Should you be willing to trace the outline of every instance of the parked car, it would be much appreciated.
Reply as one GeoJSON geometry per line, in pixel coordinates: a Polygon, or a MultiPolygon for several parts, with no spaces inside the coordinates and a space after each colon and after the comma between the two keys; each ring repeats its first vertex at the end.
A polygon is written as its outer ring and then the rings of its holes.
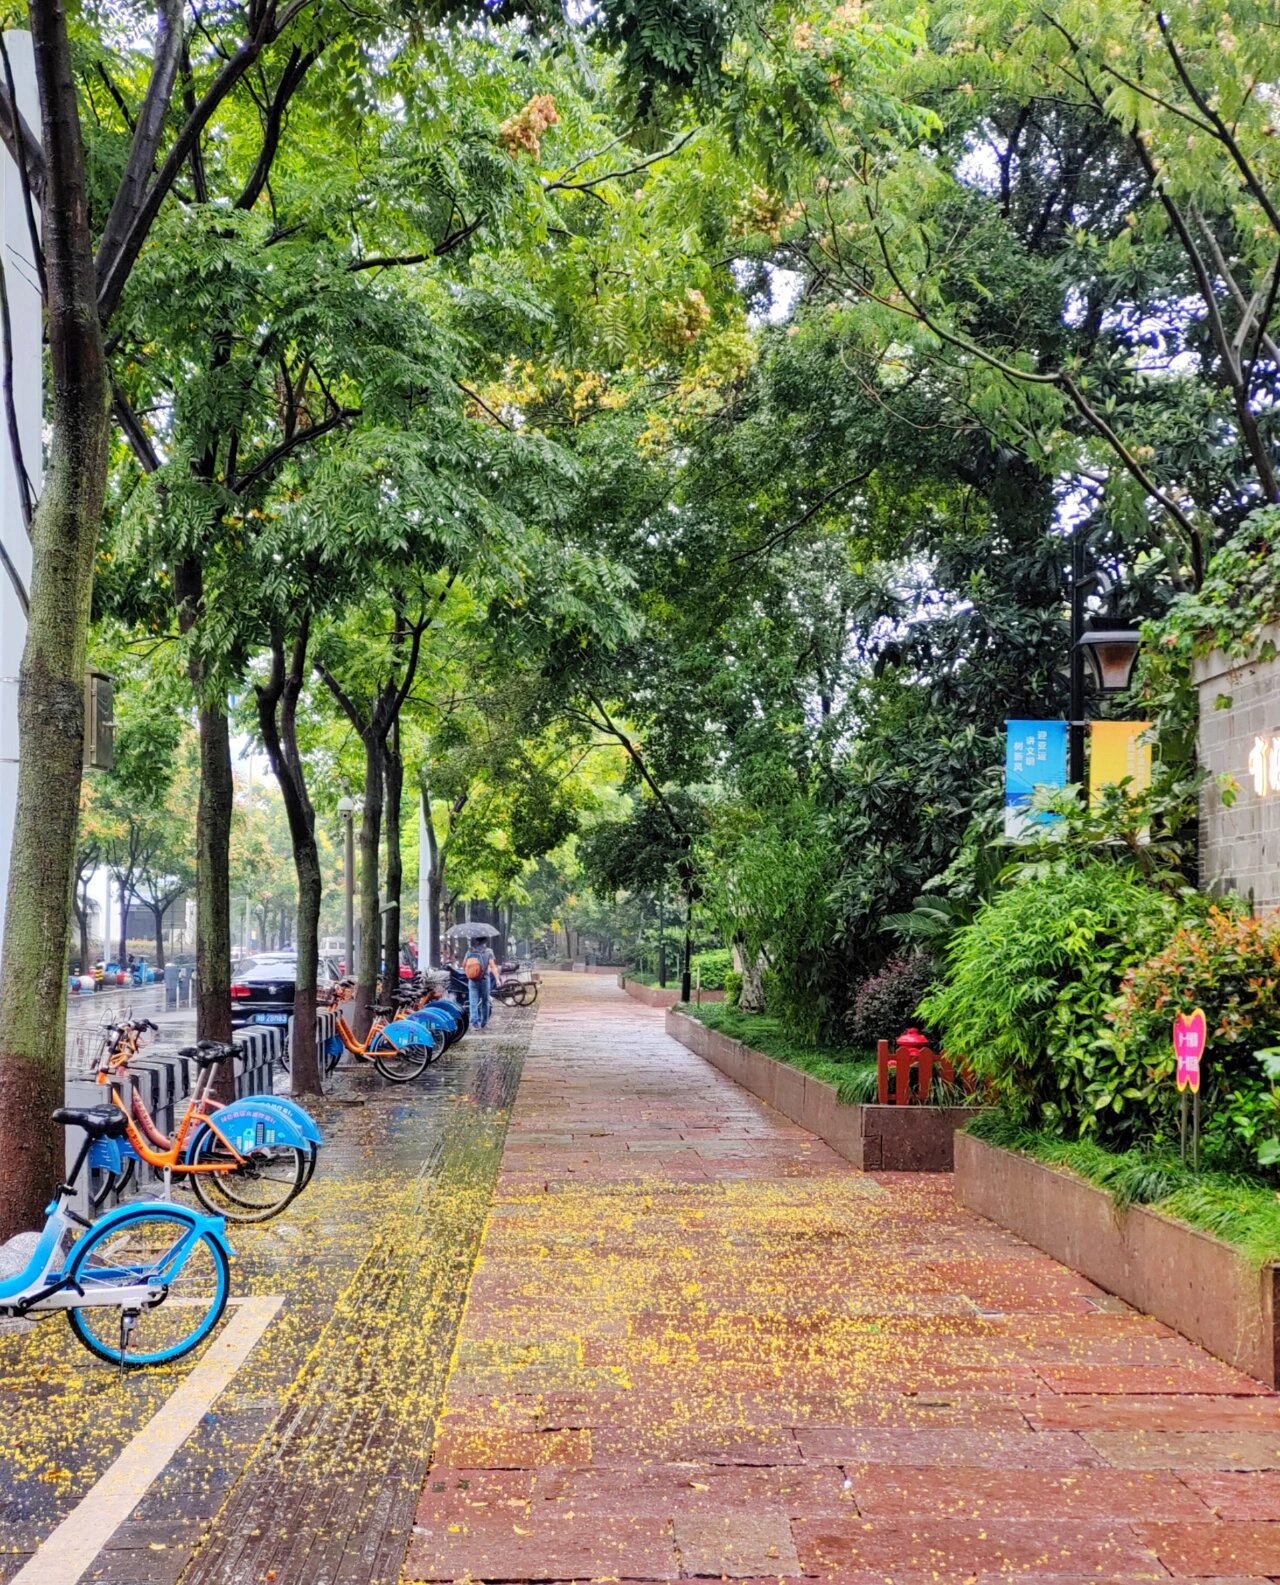
{"type": "MultiPolygon", "coordinates": [[[[296,985],[297,957],[291,950],[256,954],[240,960],[235,967],[230,988],[232,1027],[239,1027],[249,1024],[287,1024],[293,1012],[296,985]]],[[[331,986],[339,978],[337,962],[321,956],[318,969],[318,988],[322,990],[331,986]]]]}

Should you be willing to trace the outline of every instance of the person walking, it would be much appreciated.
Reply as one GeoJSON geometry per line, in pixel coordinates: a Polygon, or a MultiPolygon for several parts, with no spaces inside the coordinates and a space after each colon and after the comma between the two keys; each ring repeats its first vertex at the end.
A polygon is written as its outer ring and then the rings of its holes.
{"type": "Polygon", "coordinates": [[[471,939],[470,947],[463,961],[463,969],[468,981],[470,1024],[473,1029],[485,1029],[490,1017],[492,1003],[491,988],[501,983],[495,956],[482,936],[471,939]]]}

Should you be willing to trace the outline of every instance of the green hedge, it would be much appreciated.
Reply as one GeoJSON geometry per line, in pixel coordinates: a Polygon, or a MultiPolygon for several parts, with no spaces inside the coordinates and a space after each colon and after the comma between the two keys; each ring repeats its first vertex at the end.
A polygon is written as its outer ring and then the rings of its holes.
{"type": "MultiPolygon", "coordinates": [[[[713,949],[694,954],[692,962],[695,971],[700,971],[702,990],[720,990],[725,988],[725,976],[733,971],[732,952],[728,949],[713,949]]],[[[695,984],[698,979],[695,973],[695,984]]]]}

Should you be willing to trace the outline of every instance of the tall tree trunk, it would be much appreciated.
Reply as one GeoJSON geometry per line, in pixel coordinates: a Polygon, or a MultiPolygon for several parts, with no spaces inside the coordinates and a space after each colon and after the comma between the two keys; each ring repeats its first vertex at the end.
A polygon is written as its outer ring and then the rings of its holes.
{"type": "Polygon", "coordinates": [[[165,909],[153,903],[151,907],[153,913],[154,923],[155,956],[156,960],[155,965],[158,974],[162,974],[165,967],[164,918],[165,909]]]}
{"type": "MultiPolygon", "coordinates": [[[[356,992],[356,1034],[362,1038],[367,1035],[372,1017],[369,1006],[374,1000],[382,941],[379,889],[378,855],[384,796],[384,757],[388,736],[414,680],[419,659],[421,639],[430,617],[424,616],[411,625],[405,618],[400,600],[393,598],[395,624],[392,638],[393,672],[379,689],[372,707],[363,712],[337,679],[322,663],[316,668],[361,737],[365,752],[365,788],[360,840],[361,901],[360,912],[360,943],[356,992]],[[395,669],[403,660],[403,670],[397,682],[395,669]],[[407,641],[407,656],[402,653],[407,641]]],[[[394,958],[388,962],[388,974],[395,972],[394,958]]]]}
{"type": "MultiPolygon", "coordinates": [[[[231,969],[230,840],[234,796],[229,727],[223,701],[207,697],[203,664],[194,656],[187,667],[198,704],[198,732],[200,781],[197,813],[196,910],[197,1037],[229,1043],[232,1038],[230,997],[231,969]]],[[[199,619],[203,597],[203,567],[194,555],[180,563],[175,572],[174,590],[181,632],[187,633],[199,619]]],[[[215,1075],[214,1092],[222,1100],[234,1097],[234,1075],[230,1063],[222,1063],[215,1075]]]]}
{"type": "Polygon", "coordinates": [[[121,882],[118,902],[119,912],[119,947],[117,957],[119,965],[123,967],[127,960],[128,954],[127,945],[129,913],[132,899],[132,892],[121,882]]]}
{"type": "Polygon", "coordinates": [[[365,736],[365,777],[364,804],[359,840],[360,884],[361,889],[359,918],[360,936],[356,993],[356,1038],[365,1039],[372,1021],[370,1007],[376,996],[381,938],[379,852],[383,803],[383,747],[380,734],[371,729],[365,736]]]}
{"type": "Polygon", "coordinates": [[[43,220],[49,365],[52,385],[46,482],[31,523],[32,571],[26,641],[18,679],[19,770],[0,980],[0,1238],[41,1225],[43,1208],[61,1174],[62,1133],[48,1115],[63,1100],[68,949],[83,754],[83,682],[95,551],[103,505],[109,450],[108,375],[98,306],[76,89],[64,6],[57,0],[31,0],[29,11],[40,100],[45,169],[43,220]]]}
{"type": "Polygon", "coordinates": [[[389,983],[394,983],[397,977],[400,952],[403,867],[401,845],[403,762],[400,749],[399,717],[393,723],[384,746],[386,882],[386,899],[383,917],[383,956],[389,983]]]}
{"type": "Polygon", "coordinates": [[[427,882],[427,902],[426,917],[419,921],[420,963],[426,966],[438,966],[441,961],[441,911],[443,875],[440,860],[440,845],[437,838],[432,817],[430,791],[424,775],[420,781],[421,821],[424,837],[419,863],[426,866],[427,882]]]}
{"type": "Polygon", "coordinates": [[[322,1086],[316,1038],[316,1006],[322,878],[315,833],[315,817],[296,736],[296,710],[305,676],[309,625],[305,619],[291,651],[291,664],[286,674],[282,634],[272,635],[272,670],[267,684],[257,689],[258,717],[263,740],[279,785],[289,825],[298,893],[296,918],[297,960],[291,1058],[291,1093],[296,1096],[321,1094],[322,1086]]]}
{"type": "Polygon", "coordinates": [[[84,974],[89,971],[90,953],[88,923],[89,913],[87,896],[82,901],[75,904],[75,912],[78,929],[80,973],[84,974]]]}
{"type": "MultiPolygon", "coordinates": [[[[198,712],[200,775],[197,827],[197,926],[196,930],[197,1028],[198,1038],[229,1042],[232,1038],[230,995],[231,971],[230,836],[234,802],[234,791],[228,719],[220,705],[202,705],[198,712]]],[[[222,1063],[215,1078],[215,1094],[226,1100],[234,1097],[234,1074],[230,1063],[222,1063]]]]}

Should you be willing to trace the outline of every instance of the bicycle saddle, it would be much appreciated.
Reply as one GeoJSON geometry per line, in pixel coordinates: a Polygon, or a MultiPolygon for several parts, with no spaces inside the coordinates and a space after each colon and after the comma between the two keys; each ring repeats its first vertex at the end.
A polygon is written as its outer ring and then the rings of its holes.
{"type": "Polygon", "coordinates": [[[128,1120],[125,1114],[117,1108],[104,1106],[87,1109],[59,1107],[51,1113],[53,1120],[65,1126],[74,1126],[83,1129],[91,1139],[124,1137],[127,1130],[128,1120]]]}
{"type": "Polygon", "coordinates": [[[179,1049],[178,1055],[194,1060],[197,1066],[201,1068],[208,1067],[237,1054],[237,1049],[234,1045],[213,1041],[200,1041],[197,1045],[179,1049]]]}

